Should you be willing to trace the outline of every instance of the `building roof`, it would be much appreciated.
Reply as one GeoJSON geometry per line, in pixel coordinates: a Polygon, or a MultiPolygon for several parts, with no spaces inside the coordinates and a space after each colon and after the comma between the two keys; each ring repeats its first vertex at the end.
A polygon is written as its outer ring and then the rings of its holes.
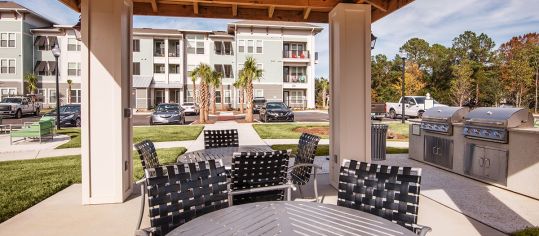
{"type": "Polygon", "coordinates": [[[25,12],[30,13],[52,24],[55,24],[55,22],[21,5],[17,3],[10,1],[0,1],[0,11],[14,11],[25,12]]]}
{"type": "Polygon", "coordinates": [[[133,76],[133,88],[149,88],[149,87],[153,80],[153,77],[151,76],[135,76],[137,75],[133,76]]]}
{"type": "Polygon", "coordinates": [[[180,31],[179,30],[169,29],[164,29],[144,28],[134,28],[133,30],[133,34],[136,35],[165,35],[180,36],[182,35],[180,31]]]}
{"type": "Polygon", "coordinates": [[[324,29],[322,27],[312,24],[301,22],[274,21],[252,20],[244,20],[240,21],[232,22],[228,24],[228,32],[233,33],[236,27],[244,27],[267,28],[282,28],[293,29],[310,30],[308,31],[314,30],[316,34],[320,32],[324,29]]]}
{"type": "MultiPolygon", "coordinates": [[[[352,2],[356,4],[367,4],[371,6],[371,15],[372,23],[411,3],[414,0],[359,0],[355,1],[333,0],[223,0],[154,0],[150,1],[144,0],[133,1],[133,14],[138,15],[171,16],[190,17],[258,20],[280,21],[303,22],[328,23],[329,19],[329,13],[337,4],[345,2],[352,2]]],[[[74,10],[80,12],[81,0],[59,0],[74,10]]]]}

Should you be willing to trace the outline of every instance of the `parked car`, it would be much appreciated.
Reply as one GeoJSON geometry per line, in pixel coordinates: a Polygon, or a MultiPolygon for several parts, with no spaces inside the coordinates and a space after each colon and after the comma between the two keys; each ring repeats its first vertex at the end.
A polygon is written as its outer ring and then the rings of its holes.
{"type": "Polygon", "coordinates": [[[20,119],[24,115],[30,114],[39,115],[40,111],[42,107],[42,104],[38,102],[34,102],[33,100],[28,97],[22,96],[16,96],[14,97],[9,97],[3,98],[0,102],[0,116],[10,117],[14,117],[20,119]]]}
{"type": "Polygon", "coordinates": [[[253,114],[259,113],[261,108],[262,108],[267,101],[266,100],[264,97],[255,97],[253,100],[253,114]]]}
{"type": "Polygon", "coordinates": [[[200,109],[198,105],[194,103],[191,103],[187,102],[185,103],[184,103],[180,106],[184,109],[184,113],[187,114],[193,114],[198,115],[200,113],[200,109]]]}
{"type": "Polygon", "coordinates": [[[288,121],[293,122],[294,120],[294,114],[293,112],[285,103],[281,102],[267,102],[261,107],[259,116],[260,121],[264,122],[277,121],[288,121]]]}
{"type": "MultiPolygon", "coordinates": [[[[64,105],[60,106],[60,126],[69,126],[80,127],[81,125],[81,108],[80,104],[66,104],[68,105],[64,105]]],[[[46,114],[42,117],[51,117],[56,123],[56,109],[46,114]]]]}
{"type": "Polygon", "coordinates": [[[185,111],[179,104],[173,103],[162,103],[157,106],[155,110],[152,114],[150,118],[150,125],[159,124],[185,124],[185,111]]]}
{"type": "MultiPolygon", "coordinates": [[[[405,110],[405,117],[421,117],[425,110],[432,107],[428,107],[426,105],[427,96],[404,96],[405,110]]],[[[396,117],[402,115],[402,97],[398,103],[386,103],[386,111],[389,117],[393,119],[398,118],[396,117]]],[[[433,102],[432,106],[434,107],[441,106],[445,106],[447,105],[440,104],[436,101],[432,100],[433,102]]]]}
{"type": "Polygon", "coordinates": [[[371,119],[374,120],[381,120],[385,117],[386,113],[386,104],[383,102],[372,102],[371,105],[371,119]]]}

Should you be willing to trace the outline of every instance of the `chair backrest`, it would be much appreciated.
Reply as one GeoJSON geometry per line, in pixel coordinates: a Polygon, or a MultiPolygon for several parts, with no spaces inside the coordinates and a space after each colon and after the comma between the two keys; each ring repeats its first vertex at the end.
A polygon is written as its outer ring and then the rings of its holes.
{"type": "Polygon", "coordinates": [[[157,235],[164,235],[179,226],[191,220],[204,214],[228,207],[227,179],[224,166],[218,167],[215,160],[211,160],[205,162],[178,164],[168,165],[145,169],[145,173],[147,189],[150,221],[151,227],[155,229],[157,235]]]}
{"type": "Polygon", "coordinates": [[[204,139],[205,149],[224,147],[237,147],[239,146],[239,142],[238,131],[235,129],[232,129],[228,130],[204,130],[204,139]]]}
{"type": "MultiPolygon", "coordinates": [[[[320,140],[318,136],[306,133],[303,133],[299,140],[298,149],[298,153],[294,161],[294,165],[299,164],[313,164],[316,153],[317,147],[320,140]]],[[[312,166],[306,166],[294,168],[291,172],[291,176],[294,183],[295,184],[303,185],[309,182],[311,171],[312,173],[312,166]]]]}
{"type": "MultiPolygon", "coordinates": [[[[287,182],[286,176],[287,178],[288,163],[290,156],[290,151],[280,150],[282,151],[264,152],[248,152],[234,153],[232,161],[231,172],[231,191],[251,189],[263,187],[282,185],[287,182]]],[[[282,190],[235,195],[233,199],[234,205],[259,201],[268,201],[283,200],[284,194],[282,190]]]]}
{"type": "Polygon", "coordinates": [[[160,165],[156,151],[155,147],[152,141],[146,140],[143,141],[134,145],[139,155],[143,169],[150,168],[154,168],[160,165]]]}
{"type": "Polygon", "coordinates": [[[338,198],[337,205],[356,209],[376,215],[392,221],[413,231],[417,228],[413,227],[417,222],[421,176],[421,169],[417,168],[392,166],[372,164],[351,160],[348,167],[342,165],[340,172],[338,198]]]}

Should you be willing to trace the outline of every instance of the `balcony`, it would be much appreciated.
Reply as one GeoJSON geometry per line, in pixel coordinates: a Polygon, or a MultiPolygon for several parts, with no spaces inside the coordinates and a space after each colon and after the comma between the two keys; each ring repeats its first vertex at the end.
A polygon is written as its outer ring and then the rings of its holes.
{"type": "Polygon", "coordinates": [[[308,82],[307,77],[308,76],[303,75],[297,76],[299,75],[286,75],[285,77],[284,75],[283,82],[286,83],[299,83],[303,84],[308,82]]]}
{"type": "Polygon", "coordinates": [[[283,53],[283,58],[288,59],[308,59],[310,58],[310,54],[308,50],[303,51],[299,50],[284,50],[283,53]]]}

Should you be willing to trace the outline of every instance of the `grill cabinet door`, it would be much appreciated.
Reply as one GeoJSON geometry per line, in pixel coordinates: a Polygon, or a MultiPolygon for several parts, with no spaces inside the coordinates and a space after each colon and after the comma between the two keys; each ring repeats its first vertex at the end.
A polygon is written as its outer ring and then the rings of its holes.
{"type": "Polygon", "coordinates": [[[507,156],[508,152],[504,150],[493,149],[489,148],[484,148],[485,152],[484,175],[484,177],[491,180],[501,184],[506,184],[507,170],[507,164],[508,160],[507,156]]]}
{"type": "Polygon", "coordinates": [[[452,169],[453,155],[452,157],[453,152],[452,147],[452,140],[438,137],[430,136],[425,136],[424,160],[431,163],[447,168],[452,169]]]}
{"type": "Polygon", "coordinates": [[[476,146],[474,145],[470,145],[469,148],[471,148],[471,156],[470,169],[470,173],[468,174],[478,177],[483,177],[484,175],[484,166],[485,148],[476,146]]]}

